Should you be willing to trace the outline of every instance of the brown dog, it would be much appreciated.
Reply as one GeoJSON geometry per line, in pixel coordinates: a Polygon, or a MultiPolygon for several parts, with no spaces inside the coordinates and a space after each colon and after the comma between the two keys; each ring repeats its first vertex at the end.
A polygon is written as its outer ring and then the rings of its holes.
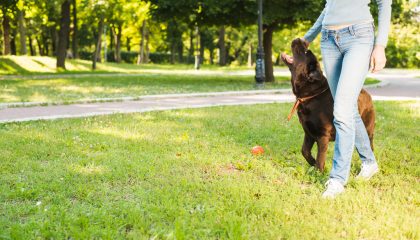
{"type": "MultiPolygon", "coordinates": [[[[308,50],[305,43],[300,39],[295,39],[292,43],[293,61],[288,60],[286,56],[282,55],[283,62],[288,66],[291,73],[291,81],[293,92],[297,99],[289,118],[291,117],[295,109],[297,109],[299,120],[304,130],[305,134],[302,149],[302,154],[309,164],[317,167],[320,171],[324,170],[326,155],[328,147],[328,143],[335,140],[335,128],[333,124],[333,98],[327,83],[327,79],[324,77],[318,61],[312,52],[308,50]],[[316,160],[312,157],[311,150],[316,141],[318,148],[316,160]]],[[[360,94],[358,100],[358,109],[365,126],[369,137],[372,149],[373,149],[373,137],[375,122],[375,112],[373,106],[372,99],[369,93],[363,89],[360,94]]]]}

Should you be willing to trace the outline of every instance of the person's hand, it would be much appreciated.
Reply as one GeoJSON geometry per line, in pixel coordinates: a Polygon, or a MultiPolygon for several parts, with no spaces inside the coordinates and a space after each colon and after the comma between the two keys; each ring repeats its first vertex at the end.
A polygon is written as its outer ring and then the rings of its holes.
{"type": "Polygon", "coordinates": [[[385,67],[386,61],[385,51],[385,47],[384,47],[380,45],[375,45],[374,49],[371,55],[370,63],[370,67],[369,71],[373,73],[375,73],[381,70],[385,67]]]}
{"type": "Polygon", "coordinates": [[[309,47],[310,44],[311,43],[302,37],[301,40],[305,43],[307,48],[309,47]]]}

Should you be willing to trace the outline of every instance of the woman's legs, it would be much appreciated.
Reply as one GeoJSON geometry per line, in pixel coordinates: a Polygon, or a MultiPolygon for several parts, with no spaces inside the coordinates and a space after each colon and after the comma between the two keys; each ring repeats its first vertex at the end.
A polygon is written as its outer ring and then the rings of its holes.
{"type": "Polygon", "coordinates": [[[333,167],[330,174],[330,178],[335,179],[344,185],[347,182],[350,170],[350,165],[355,142],[357,139],[358,150],[363,160],[367,161],[366,157],[374,156],[370,148],[369,139],[364,125],[358,112],[357,100],[364,82],[369,67],[370,55],[372,50],[372,46],[364,44],[355,44],[344,53],[341,72],[337,85],[334,101],[334,123],[336,130],[336,138],[333,162],[333,167]]]}
{"type": "Polygon", "coordinates": [[[373,35],[370,42],[368,38],[358,38],[352,31],[342,33],[342,37],[339,32],[334,35],[323,33],[322,46],[322,51],[324,67],[332,94],[334,98],[334,123],[336,130],[336,140],[333,161],[333,167],[331,171],[330,178],[338,181],[343,185],[347,182],[350,170],[350,166],[354,145],[356,147],[360,157],[365,164],[376,163],[375,159],[365,127],[358,111],[357,100],[366,77],[368,71],[371,51],[373,44],[373,35]]]}

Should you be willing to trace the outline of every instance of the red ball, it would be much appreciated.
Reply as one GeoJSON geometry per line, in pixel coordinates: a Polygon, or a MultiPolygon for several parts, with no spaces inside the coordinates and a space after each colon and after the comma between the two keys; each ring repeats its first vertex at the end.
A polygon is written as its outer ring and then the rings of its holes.
{"type": "Polygon", "coordinates": [[[258,146],[254,146],[251,150],[251,153],[254,155],[260,155],[264,153],[264,149],[260,146],[256,145],[258,146]]]}

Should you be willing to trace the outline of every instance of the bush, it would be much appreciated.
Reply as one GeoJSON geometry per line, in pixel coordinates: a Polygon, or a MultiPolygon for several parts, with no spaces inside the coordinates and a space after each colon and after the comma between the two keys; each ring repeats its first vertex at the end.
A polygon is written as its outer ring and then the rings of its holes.
{"type": "Polygon", "coordinates": [[[92,60],[93,52],[89,51],[81,50],[80,49],[79,54],[80,59],[87,60],[92,60]]]}
{"type": "Polygon", "coordinates": [[[420,39],[417,32],[419,30],[415,27],[410,25],[401,25],[393,24],[392,28],[390,33],[388,45],[386,49],[387,63],[387,67],[398,68],[420,68],[420,39]]]}
{"type": "MultiPolygon", "coordinates": [[[[160,64],[161,63],[170,63],[171,61],[171,54],[167,53],[161,53],[158,52],[154,53],[150,53],[149,56],[149,61],[152,63],[160,64]]],[[[138,52],[134,51],[121,51],[121,58],[122,62],[129,63],[136,63],[137,61],[138,56],[138,52]]],[[[107,52],[107,62],[115,62],[114,50],[112,50],[107,52]]],[[[194,63],[194,56],[188,57],[190,56],[184,56],[182,62],[185,63],[194,63]]],[[[92,54],[90,53],[91,54],[84,53],[84,55],[90,57],[89,60],[91,59],[92,54]]]]}

